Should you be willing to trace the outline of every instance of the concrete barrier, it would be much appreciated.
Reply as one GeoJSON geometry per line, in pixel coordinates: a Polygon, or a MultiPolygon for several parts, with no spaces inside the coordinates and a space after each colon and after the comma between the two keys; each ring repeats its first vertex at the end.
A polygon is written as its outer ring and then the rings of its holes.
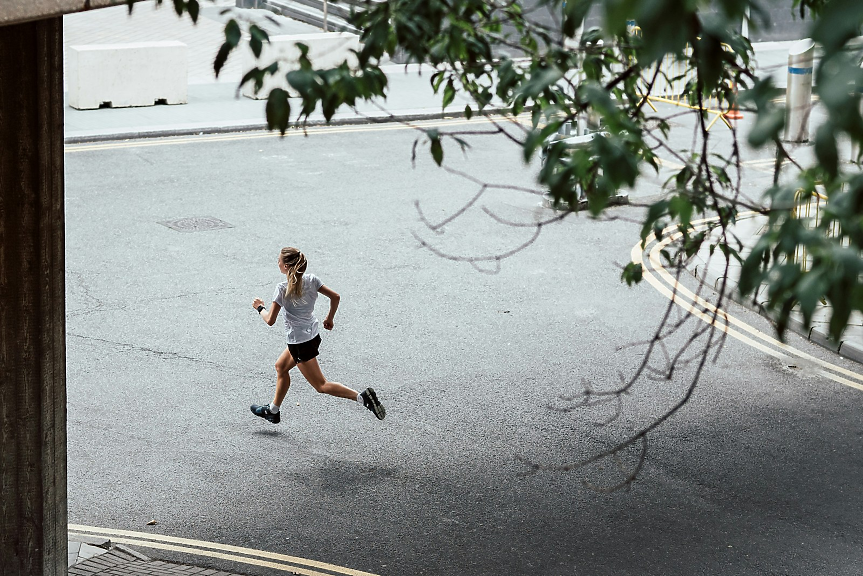
{"type": "Polygon", "coordinates": [[[68,91],[68,104],[75,109],[94,109],[102,107],[112,107],[151,106],[155,104],[183,104],[187,102],[188,68],[186,44],[176,41],[68,46],[66,76],[68,91]]]}
{"type": "Polygon", "coordinates": [[[300,51],[296,43],[301,43],[309,47],[308,56],[314,68],[318,69],[334,67],[347,60],[351,66],[356,66],[356,57],[350,50],[359,50],[359,36],[343,32],[322,33],[270,36],[270,44],[264,43],[260,57],[256,59],[247,42],[242,51],[243,56],[242,67],[244,72],[256,67],[263,68],[275,61],[279,61],[279,69],[276,74],[267,76],[261,90],[255,93],[253,80],[248,82],[242,87],[242,95],[255,99],[266,99],[273,88],[283,88],[292,96],[298,96],[289,86],[285,77],[288,72],[299,69],[300,51]]]}

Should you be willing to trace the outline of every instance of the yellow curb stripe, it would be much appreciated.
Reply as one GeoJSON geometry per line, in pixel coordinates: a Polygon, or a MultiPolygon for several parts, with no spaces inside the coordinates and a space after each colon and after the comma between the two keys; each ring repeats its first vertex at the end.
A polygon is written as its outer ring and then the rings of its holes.
{"type": "MultiPolygon", "coordinates": [[[[659,251],[674,239],[670,237],[655,245],[648,254],[648,259],[655,270],[674,290],[654,276],[644,262],[644,256],[640,241],[631,250],[632,262],[641,264],[645,278],[656,290],[691,314],[740,341],[778,359],[789,360],[789,356],[758,342],[730,327],[731,323],[756,337],[798,357],[808,360],[822,367],[820,373],[834,381],[859,390],[863,390],[863,385],[827,371],[832,370],[859,379],[863,379],[862,375],[819,359],[779,341],[717,308],[702,298],[698,297],[679,283],[669,274],[660,261],[659,251]],[[696,304],[713,313],[708,314],[697,308],[696,304]]],[[[694,226],[708,222],[716,218],[708,218],[693,222],[694,226]]],[[[651,235],[647,239],[647,244],[655,242],[655,236],[651,235]]]]}
{"type": "MultiPolygon", "coordinates": [[[[70,531],[110,536],[113,541],[120,543],[129,543],[122,540],[135,539],[137,544],[148,547],[185,552],[192,554],[221,558],[265,566],[256,558],[262,558],[322,569],[331,572],[348,576],[379,576],[371,573],[308,559],[266,551],[191,539],[125,530],[104,528],[73,524],[69,524],[70,531]],[[250,559],[243,556],[235,556],[227,557],[224,553],[241,554],[254,557],[250,559]],[[170,549],[165,546],[175,546],[170,549]]],[[[301,568],[290,566],[293,571],[311,576],[321,576],[319,572],[307,571],[301,572],[301,568]]],[[[279,567],[278,563],[269,567],[279,567]]]]}
{"type": "Polygon", "coordinates": [[[692,302],[686,301],[681,298],[681,294],[675,293],[651,273],[648,267],[642,263],[642,253],[639,242],[632,250],[633,262],[642,264],[643,269],[643,277],[659,292],[673,302],[694,316],[713,326],[717,329],[751,346],[779,359],[788,359],[787,356],[751,339],[729,327],[726,323],[722,322],[722,315],[717,316],[716,318],[697,309],[692,302]]]}
{"type": "MultiPolygon", "coordinates": [[[[713,304],[689,291],[686,287],[678,283],[664,267],[660,261],[659,252],[669,243],[682,236],[679,232],[668,236],[650,251],[650,260],[657,273],[680,294],[692,300],[700,306],[712,312],[719,312],[726,321],[739,327],[767,343],[820,366],[848,377],[863,381],[863,374],[858,373],[833,364],[808,354],[776,339],[746,323],[729,315],[724,311],[719,311],[713,304]]],[[[693,226],[694,230],[700,230],[704,222],[703,220],[693,226]]],[[[649,240],[654,241],[653,235],[649,240]]],[[[715,220],[719,218],[712,218],[708,220],[715,220]]]]}
{"type": "MultiPolygon", "coordinates": [[[[724,313],[715,317],[711,314],[707,314],[695,308],[693,302],[685,302],[679,298],[680,294],[676,294],[651,274],[643,263],[644,277],[659,292],[691,314],[724,333],[748,345],[780,360],[787,361],[790,357],[748,337],[730,327],[721,321],[724,313]]],[[[820,374],[838,383],[863,391],[863,385],[853,382],[824,370],[819,370],[820,374]]],[[[642,254],[639,244],[634,247],[632,255],[637,264],[642,254]]]]}
{"type": "MultiPolygon", "coordinates": [[[[201,556],[216,558],[246,564],[276,569],[281,571],[301,574],[304,576],[332,576],[332,574],[305,569],[301,567],[233,555],[214,551],[195,549],[176,545],[125,538],[112,538],[112,542],[129,545],[191,554],[201,556]]],[[[84,536],[82,535],[70,533],[71,536],[84,536]]]]}

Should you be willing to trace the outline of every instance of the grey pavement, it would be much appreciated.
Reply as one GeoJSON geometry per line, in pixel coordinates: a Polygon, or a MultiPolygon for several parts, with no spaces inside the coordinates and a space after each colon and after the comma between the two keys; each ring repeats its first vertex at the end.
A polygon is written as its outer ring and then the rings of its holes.
{"type": "MultiPolygon", "coordinates": [[[[524,460],[551,467],[579,460],[648,421],[679,399],[695,366],[683,367],[672,380],[645,378],[622,401],[620,417],[607,427],[597,425],[615,416],[614,405],[580,406],[582,387],[607,391],[638,366],[668,299],[647,285],[629,289],[618,278],[638,239],[640,206],[616,207],[601,221],[579,216],[545,227],[536,244],[504,261],[494,276],[420,249],[412,233],[453,254],[482,255],[509,249],[530,238],[530,230],[508,228],[487,217],[483,207],[504,219],[530,223],[553,216],[534,195],[491,189],[478,205],[436,233],[422,225],[414,201],[437,223],[477,194],[477,184],[437,168],[425,152],[411,166],[412,131],[370,125],[348,131],[310,130],[307,137],[258,138],[256,134],[69,146],[66,159],[69,518],[74,524],[138,532],[127,540],[188,539],[304,558],[387,576],[600,575],[859,574],[862,495],[852,488],[863,471],[858,451],[860,391],[828,380],[806,364],[785,362],[736,340],[727,341],[718,360],[709,362],[691,403],[651,437],[649,459],[632,490],[609,494],[589,488],[621,478],[617,463],[578,472],[530,471],[524,460]],[[278,276],[274,255],[283,244],[300,244],[316,274],[342,295],[335,330],[326,333],[320,362],[327,376],[356,388],[373,385],[389,411],[383,423],[353,403],[318,395],[297,373],[277,427],[252,416],[248,406],[272,397],[274,361],[283,348],[283,330],[263,324],[249,305],[252,297],[270,295],[278,276]],[[165,220],[194,216],[219,218],[233,227],[182,233],[162,225],[165,220]]],[[[531,187],[538,165],[525,166],[517,147],[501,139],[468,134],[469,155],[446,154],[447,165],[487,182],[531,187]]],[[[126,543],[161,561],[195,563],[216,570],[272,576],[274,568],[126,543]]],[[[860,368],[791,333],[788,346],[857,374],[860,368]]],[[[729,313],[767,334],[771,329],[763,317],[729,302],[729,313]]],[[[686,333],[666,342],[672,356],[686,333]]],[[[618,464],[628,467],[637,455],[628,453],[618,464]]]]}
{"type": "MultiPolygon", "coordinates": [[[[221,40],[221,23],[224,18],[215,6],[204,10],[198,26],[177,18],[167,5],[160,10],[145,2],[136,4],[132,18],[127,17],[125,6],[65,16],[65,44],[124,42],[147,40],[181,40],[190,46],[189,100],[187,105],[79,111],[66,107],[66,139],[68,143],[186,134],[260,130],[265,127],[263,102],[237,96],[237,86],[241,73],[236,57],[229,60],[220,78],[212,78],[211,61],[221,40]]],[[[409,67],[393,64],[386,67],[391,93],[385,103],[361,105],[356,111],[340,112],[334,119],[335,123],[359,123],[396,117],[401,119],[438,118],[443,116],[439,97],[433,94],[428,81],[428,70],[415,66],[409,67]]],[[[70,575],[92,574],[117,575],[123,574],[164,575],[201,573],[225,575],[229,573],[190,565],[153,560],[134,551],[107,541],[95,542],[74,538],[69,541],[70,575]]],[[[775,74],[778,85],[784,85],[784,66],[788,43],[767,43],[755,46],[762,70],[775,74]]],[[[703,252],[693,259],[690,268],[697,277],[714,287],[725,264],[703,252]]],[[[838,350],[841,355],[863,362],[863,322],[857,317],[838,350]]],[[[738,231],[741,238],[752,238],[762,224],[757,218],[741,222],[738,231]]],[[[815,328],[803,335],[816,343],[825,344],[823,322],[819,316],[815,328]]],[[[279,18],[280,26],[291,32],[317,31],[303,24],[279,18]]],[[[460,115],[464,102],[451,105],[446,115],[460,115]]],[[[312,122],[322,122],[324,118],[320,114],[312,116],[312,122]]]]}

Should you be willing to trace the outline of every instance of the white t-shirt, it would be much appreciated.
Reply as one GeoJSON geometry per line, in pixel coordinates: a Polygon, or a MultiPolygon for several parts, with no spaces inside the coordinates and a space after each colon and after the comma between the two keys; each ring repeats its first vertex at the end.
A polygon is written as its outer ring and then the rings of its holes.
{"type": "Polygon", "coordinates": [[[287,279],[278,285],[273,296],[273,301],[281,306],[285,319],[285,325],[287,344],[299,344],[314,339],[319,333],[319,323],[314,314],[314,309],[318,294],[318,290],[322,285],[322,280],[310,273],[305,273],[302,278],[303,286],[303,296],[296,301],[286,297],[285,293],[287,286],[287,279]]]}

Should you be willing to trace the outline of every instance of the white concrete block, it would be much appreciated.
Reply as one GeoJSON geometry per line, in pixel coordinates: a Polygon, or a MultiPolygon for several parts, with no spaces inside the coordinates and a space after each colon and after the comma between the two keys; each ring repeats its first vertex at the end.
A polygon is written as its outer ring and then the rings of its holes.
{"type": "Polygon", "coordinates": [[[242,68],[244,74],[255,67],[262,68],[269,66],[274,61],[279,60],[279,71],[274,75],[268,75],[261,90],[255,94],[253,81],[247,82],[242,89],[242,94],[247,97],[257,99],[266,99],[273,88],[281,88],[287,90],[292,97],[298,95],[290,89],[285,76],[288,72],[299,69],[299,60],[300,52],[297,43],[305,44],[309,49],[308,56],[314,68],[319,69],[336,67],[346,60],[352,68],[357,65],[356,56],[350,50],[359,51],[359,36],[344,32],[323,32],[307,34],[270,36],[270,44],[264,43],[260,58],[256,58],[248,43],[244,41],[242,68]]]}
{"type": "Polygon", "coordinates": [[[68,46],[66,76],[68,91],[67,102],[75,109],[96,109],[104,104],[110,107],[151,106],[157,103],[174,104],[187,103],[188,67],[187,45],[177,41],[164,41],[95,45],[68,46]]]}

